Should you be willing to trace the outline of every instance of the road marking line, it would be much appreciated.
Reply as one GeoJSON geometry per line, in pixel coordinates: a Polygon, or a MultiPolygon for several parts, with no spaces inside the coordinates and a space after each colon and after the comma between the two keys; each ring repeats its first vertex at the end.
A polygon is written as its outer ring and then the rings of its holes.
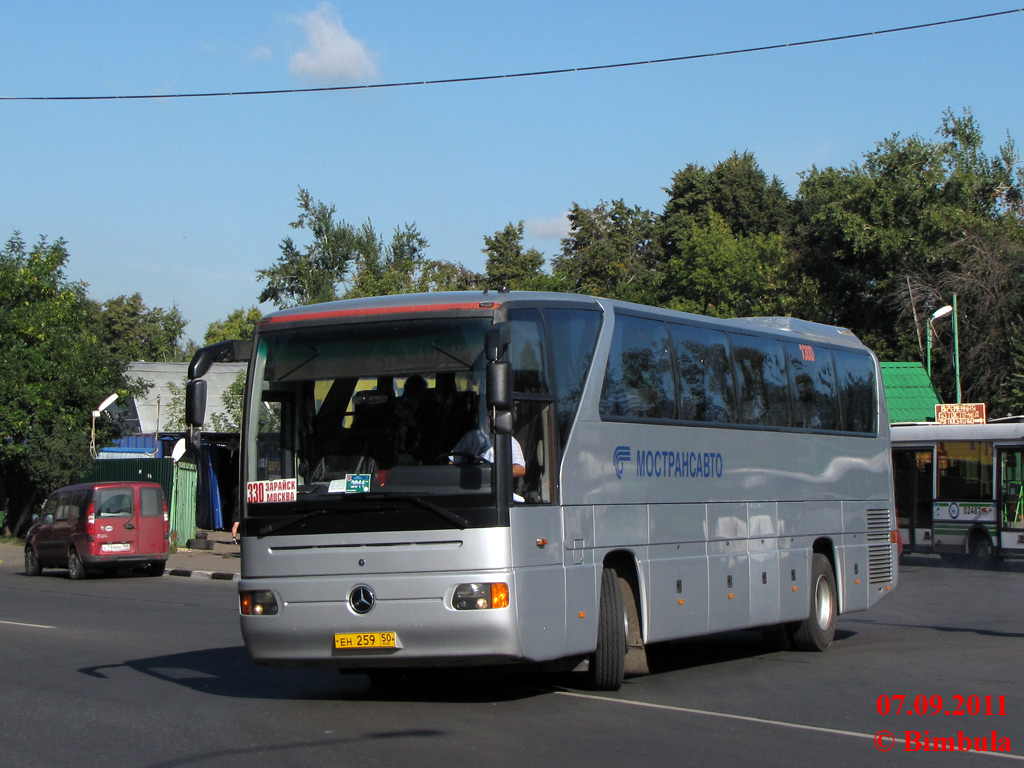
{"type": "Polygon", "coordinates": [[[48,629],[55,629],[58,627],[47,625],[43,625],[20,622],[6,621],[0,620],[0,624],[33,628],[48,629]]]}
{"type": "MultiPolygon", "coordinates": [[[[873,740],[877,734],[871,734],[845,730],[780,721],[742,715],[710,711],[678,706],[643,702],[634,700],[613,698],[571,691],[560,690],[555,692],[560,695],[639,707],[726,719],[779,727],[873,740]]],[[[1024,761],[1024,756],[1001,752],[978,752],[971,750],[976,754],[1024,761]]]]}

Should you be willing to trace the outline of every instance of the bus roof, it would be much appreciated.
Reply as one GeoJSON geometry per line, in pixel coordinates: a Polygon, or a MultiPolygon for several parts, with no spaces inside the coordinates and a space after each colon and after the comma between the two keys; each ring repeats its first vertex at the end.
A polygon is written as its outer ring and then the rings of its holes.
{"type": "Polygon", "coordinates": [[[264,326],[297,322],[316,322],[383,315],[434,312],[492,310],[501,306],[532,305],[550,303],[600,309],[606,312],[617,310],[653,315],[669,320],[687,319],[697,324],[716,326],[722,329],[743,332],[763,333],[777,337],[791,335],[795,338],[848,347],[865,348],[850,330],[790,317],[757,317],[722,319],[627,302],[569,293],[522,291],[490,291],[484,290],[406,294],[348,299],[291,308],[268,314],[260,323],[264,326]]]}

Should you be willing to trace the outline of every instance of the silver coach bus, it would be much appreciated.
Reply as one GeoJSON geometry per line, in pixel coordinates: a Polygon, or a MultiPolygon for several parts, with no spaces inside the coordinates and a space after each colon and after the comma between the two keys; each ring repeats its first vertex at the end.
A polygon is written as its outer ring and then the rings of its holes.
{"type": "MultiPolygon", "coordinates": [[[[561,294],[473,292],[347,300],[276,312],[261,321],[252,343],[241,453],[242,578],[239,584],[242,634],[254,660],[270,664],[318,664],[383,676],[402,668],[535,662],[587,668],[594,688],[617,689],[624,675],[645,670],[647,644],[752,626],[786,647],[823,650],[833,642],[836,614],[867,609],[896,585],[895,524],[887,415],[876,358],[848,331],[787,318],[720,320],[597,298],[561,294]]],[[[190,369],[187,419],[195,427],[203,421],[202,373],[233,346],[228,342],[198,351],[190,369]]]]}
{"type": "Polygon", "coordinates": [[[913,552],[934,552],[946,557],[995,558],[1024,555],[1024,417],[1013,418],[975,425],[950,425],[931,423],[896,424],[891,427],[896,505],[900,531],[906,550],[913,552]]]}

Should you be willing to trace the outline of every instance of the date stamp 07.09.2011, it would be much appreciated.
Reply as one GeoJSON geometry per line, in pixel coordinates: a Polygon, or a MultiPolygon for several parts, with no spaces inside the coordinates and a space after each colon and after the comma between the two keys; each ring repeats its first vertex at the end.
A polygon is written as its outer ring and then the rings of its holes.
{"type": "MultiPolygon", "coordinates": [[[[1006,715],[1005,695],[973,695],[945,697],[937,694],[909,696],[900,694],[884,695],[878,697],[876,704],[878,714],[884,717],[997,717],[1006,715]]],[[[903,731],[902,739],[890,730],[881,730],[874,735],[874,745],[879,751],[888,752],[897,748],[901,742],[905,752],[951,751],[956,752],[1011,752],[1010,737],[999,736],[997,730],[993,728],[986,735],[978,736],[970,735],[959,729],[954,735],[935,735],[927,729],[903,731]]]]}

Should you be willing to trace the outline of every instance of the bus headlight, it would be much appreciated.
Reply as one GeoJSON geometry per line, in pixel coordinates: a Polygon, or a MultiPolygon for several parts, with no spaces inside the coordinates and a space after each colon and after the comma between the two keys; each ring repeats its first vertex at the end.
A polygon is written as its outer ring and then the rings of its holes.
{"type": "Polygon", "coordinates": [[[454,592],[452,604],[456,610],[476,610],[481,609],[504,608],[509,606],[509,591],[507,583],[471,583],[458,585],[454,592]]]}
{"type": "Polygon", "coordinates": [[[276,615],[278,612],[278,605],[274,593],[267,590],[257,590],[253,591],[242,592],[239,594],[240,606],[240,611],[242,615],[276,615]]]}

